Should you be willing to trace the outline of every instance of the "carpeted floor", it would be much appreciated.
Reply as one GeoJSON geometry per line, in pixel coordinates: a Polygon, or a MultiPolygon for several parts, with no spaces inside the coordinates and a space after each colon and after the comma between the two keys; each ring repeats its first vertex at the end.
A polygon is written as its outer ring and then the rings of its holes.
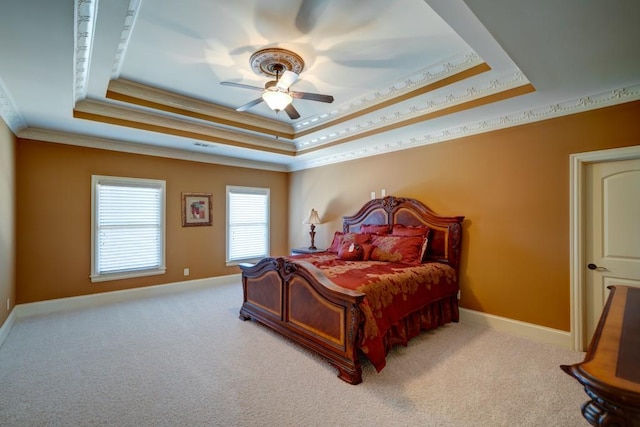
{"type": "Polygon", "coordinates": [[[369,364],[365,364],[362,384],[353,387],[336,378],[337,372],[325,361],[254,322],[243,322],[237,318],[242,296],[240,283],[34,317],[18,319],[0,350],[0,426],[312,426],[588,426],[580,413],[580,406],[587,398],[580,385],[557,367],[582,360],[584,354],[533,342],[470,324],[452,324],[417,337],[406,347],[395,348],[389,355],[387,366],[379,375],[369,364]]]}

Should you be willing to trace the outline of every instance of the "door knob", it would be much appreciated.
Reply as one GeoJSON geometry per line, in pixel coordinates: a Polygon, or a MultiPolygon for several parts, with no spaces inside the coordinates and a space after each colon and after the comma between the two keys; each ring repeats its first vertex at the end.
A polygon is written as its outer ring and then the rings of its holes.
{"type": "Polygon", "coordinates": [[[605,271],[608,270],[604,267],[600,267],[592,263],[589,263],[587,266],[588,269],[593,270],[601,271],[605,271]]]}

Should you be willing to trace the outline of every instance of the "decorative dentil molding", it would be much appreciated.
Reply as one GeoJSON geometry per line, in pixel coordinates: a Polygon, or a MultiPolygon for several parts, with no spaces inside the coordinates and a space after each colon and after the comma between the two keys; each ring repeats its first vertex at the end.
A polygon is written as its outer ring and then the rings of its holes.
{"type": "Polygon", "coordinates": [[[23,118],[18,109],[2,79],[0,77],[0,116],[15,135],[21,130],[27,127],[26,123],[23,118]]]}
{"type": "MultiPolygon", "coordinates": [[[[98,0],[75,0],[75,21],[74,72],[75,76],[74,97],[76,102],[85,99],[87,95],[88,82],[95,27],[98,9],[98,0]]],[[[130,0],[118,47],[115,56],[111,74],[112,78],[118,78],[132,31],[142,0],[130,0]]]]}
{"type": "Polygon", "coordinates": [[[474,51],[467,51],[405,77],[396,81],[384,89],[377,90],[352,100],[327,113],[311,116],[295,124],[294,128],[299,131],[356,112],[389,99],[397,97],[416,89],[433,83],[483,63],[482,59],[474,51]]]}
{"type": "Polygon", "coordinates": [[[288,167],[267,162],[260,162],[217,156],[205,153],[158,147],[126,142],[46,130],[30,128],[26,129],[20,116],[15,112],[17,119],[12,126],[4,114],[7,99],[2,92],[3,85],[0,79],[0,112],[15,134],[23,138],[118,151],[193,161],[276,171],[297,171],[356,159],[455,139],[528,123],[634,101],[640,100],[640,85],[624,88],[545,106],[537,109],[521,111],[513,114],[480,121],[443,130],[439,130],[411,138],[344,152],[311,160],[302,159],[295,161],[288,167]],[[19,126],[15,126],[16,122],[23,123],[19,126]],[[25,129],[18,133],[18,129],[25,129]]]}
{"type": "Polygon", "coordinates": [[[496,94],[507,90],[529,84],[528,80],[519,70],[499,76],[493,76],[491,80],[471,87],[461,88],[454,92],[450,92],[433,98],[425,98],[407,109],[394,111],[375,118],[368,118],[366,122],[361,122],[331,133],[315,137],[311,139],[296,141],[296,148],[305,149],[328,143],[337,138],[343,138],[355,134],[371,130],[431,113],[478,99],[492,94],[496,94]]]}
{"type": "Polygon", "coordinates": [[[75,0],[75,25],[74,30],[75,34],[74,47],[74,73],[75,77],[74,94],[74,99],[76,102],[87,97],[87,91],[90,63],[97,11],[97,6],[98,0],[75,0]]]}
{"type": "Polygon", "coordinates": [[[290,170],[299,170],[331,164],[385,153],[415,147],[441,142],[515,126],[593,110],[627,102],[640,100],[640,84],[579,98],[534,109],[521,111],[446,129],[438,130],[406,139],[348,151],[306,161],[297,162],[290,170]]]}
{"type": "Polygon", "coordinates": [[[119,78],[123,62],[125,57],[129,42],[135,22],[143,0],[130,0],[130,1],[122,31],[120,41],[116,53],[112,69],[111,78],[115,79],[119,78]]]}

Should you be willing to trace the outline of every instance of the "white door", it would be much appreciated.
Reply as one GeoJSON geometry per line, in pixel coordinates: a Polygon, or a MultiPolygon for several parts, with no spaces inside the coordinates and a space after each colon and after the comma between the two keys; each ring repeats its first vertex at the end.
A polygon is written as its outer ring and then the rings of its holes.
{"type": "Polygon", "coordinates": [[[608,286],[616,284],[640,287],[640,159],[609,162],[593,163],[586,166],[586,227],[585,264],[586,290],[585,294],[586,312],[586,343],[590,341],[609,293],[608,286]]]}

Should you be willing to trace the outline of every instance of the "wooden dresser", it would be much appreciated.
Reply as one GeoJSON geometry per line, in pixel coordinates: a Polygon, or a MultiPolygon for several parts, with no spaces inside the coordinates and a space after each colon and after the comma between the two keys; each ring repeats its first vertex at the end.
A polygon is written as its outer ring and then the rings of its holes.
{"type": "Polygon", "coordinates": [[[610,287],[610,294],[583,362],[573,365],[562,365],[561,369],[578,380],[584,387],[586,393],[591,399],[582,406],[582,414],[593,426],[640,426],[640,288],[615,285],[610,287]]]}

